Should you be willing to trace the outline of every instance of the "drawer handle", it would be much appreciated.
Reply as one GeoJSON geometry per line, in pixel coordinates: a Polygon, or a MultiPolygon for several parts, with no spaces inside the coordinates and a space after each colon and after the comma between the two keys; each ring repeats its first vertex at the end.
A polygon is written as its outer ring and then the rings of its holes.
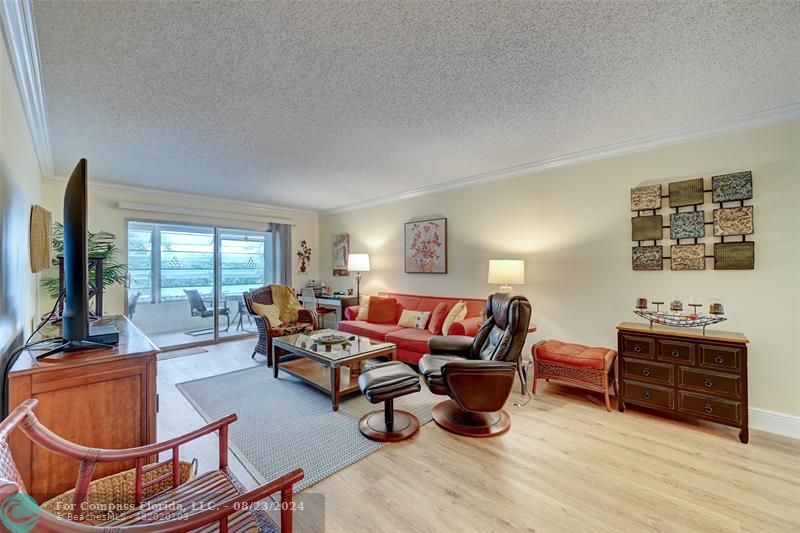
{"type": "Polygon", "coordinates": [[[679,357],[680,355],[680,354],[677,350],[673,350],[671,353],[672,357],[675,358],[679,357]]]}
{"type": "Polygon", "coordinates": [[[709,388],[713,387],[713,383],[711,379],[706,378],[704,382],[704,387],[709,388]]]}
{"type": "Polygon", "coordinates": [[[634,346],[634,351],[638,353],[642,351],[642,349],[641,345],[638,345],[638,344],[634,346]]]}
{"type": "Polygon", "coordinates": [[[649,369],[646,368],[642,370],[641,374],[646,377],[650,376],[651,373],[649,369]]]}
{"type": "Polygon", "coordinates": [[[652,396],[650,392],[649,391],[645,391],[643,394],[643,398],[647,400],[651,400],[652,398],[652,396]]]}
{"type": "Polygon", "coordinates": [[[714,357],[714,362],[718,364],[722,364],[724,361],[724,357],[720,355],[718,355],[714,357]]]}
{"type": "Polygon", "coordinates": [[[713,412],[713,408],[710,404],[706,403],[704,406],[704,411],[707,413],[711,413],[713,412]]]}

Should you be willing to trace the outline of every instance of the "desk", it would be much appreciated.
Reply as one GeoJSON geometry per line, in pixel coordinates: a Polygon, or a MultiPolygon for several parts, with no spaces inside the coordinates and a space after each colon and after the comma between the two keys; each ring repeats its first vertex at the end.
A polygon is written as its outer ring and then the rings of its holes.
{"type": "MultiPolygon", "coordinates": [[[[337,321],[344,320],[344,310],[348,307],[358,305],[358,298],[354,295],[324,295],[316,298],[318,306],[330,307],[336,309],[337,321]]],[[[301,303],[304,303],[304,297],[298,294],[298,298],[301,303]]]]}

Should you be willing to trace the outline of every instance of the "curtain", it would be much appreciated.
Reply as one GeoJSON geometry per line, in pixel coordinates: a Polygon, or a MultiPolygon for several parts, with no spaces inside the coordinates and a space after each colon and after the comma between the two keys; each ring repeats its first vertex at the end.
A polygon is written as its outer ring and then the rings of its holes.
{"type": "Polygon", "coordinates": [[[289,224],[281,224],[273,223],[271,226],[273,243],[273,268],[275,283],[292,287],[292,269],[291,240],[292,226],[289,224]]]}

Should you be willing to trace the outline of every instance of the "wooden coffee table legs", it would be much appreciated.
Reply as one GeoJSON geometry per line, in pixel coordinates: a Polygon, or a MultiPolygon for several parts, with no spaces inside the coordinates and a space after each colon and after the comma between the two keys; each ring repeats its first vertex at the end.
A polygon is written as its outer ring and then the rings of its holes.
{"type": "Polygon", "coordinates": [[[333,411],[338,411],[339,407],[340,394],[341,374],[341,366],[332,367],[334,366],[330,367],[331,383],[331,393],[332,407],[333,411]]]}

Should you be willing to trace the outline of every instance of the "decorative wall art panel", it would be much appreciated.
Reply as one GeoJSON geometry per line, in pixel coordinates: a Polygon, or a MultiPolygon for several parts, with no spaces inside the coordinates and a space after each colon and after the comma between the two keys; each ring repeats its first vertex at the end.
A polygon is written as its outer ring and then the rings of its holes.
{"type": "Polygon", "coordinates": [[[713,213],[713,235],[719,237],[723,236],[746,235],[754,234],[753,214],[753,206],[742,206],[744,207],[726,208],[715,209],[713,213]]]}
{"type": "Polygon", "coordinates": [[[705,244],[691,244],[689,245],[672,245],[670,249],[671,265],[671,269],[676,271],[695,270],[705,270],[706,266],[705,251],[705,244]]]}
{"type": "Polygon", "coordinates": [[[754,242],[748,241],[749,242],[719,243],[714,243],[714,268],[717,270],[750,270],[754,269],[754,242]]]}
{"type": "Polygon", "coordinates": [[[661,215],[655,215],[653,216],[646,216],[632,217],[632,241],[662,240],[663,236],[663,220],[661,215]]]}
{"type": "Polygon", "coordinates": [[[634,211],[660,209],[662,205],[662,187],[659,183],[658,185],[644,186],[638,187],[631,189],[631,210],[634,211]]]}
{"type": "Polygon", "coordinates": [[[751,171],[744,171],[712,177],[712,202],[717,203],[748,200],[753,198],[753,192],[752,175],[751,171]]]}
{"type": "Polygon", "coordinates": [[[347,271],[349,251],[349,234],[334,234],[332,237],[332,267],[334,276],[348,276],[350,271],[347,271]]]}
{"type": "Polygon", "coordinates": [[[703,210],[695,211],[683,213],[675,213],[670,215],[670,238],[675,240],[679,239],[700,238],[705,237],[705,215],[703,210]]]}
{"type": "Polygon", "coordinates": [[[447,274],[447,218],[438,218],[405,223],[405,273],[426,273],[447,274]]]}
{"type": "Polygon", "coordinates": [[[638,246],[632,248],[632,265],[634,271],[642,271],[663,270],[663,246],[638,246]]]}
{"type": "Polygon", "coordinates": [[[704,203],[704,196],[703,189],[704,187],[703,178],[698,178],[677,182],[673,182],[669,184],[669,207],[677,207],[699,205],[704,203]]]}

